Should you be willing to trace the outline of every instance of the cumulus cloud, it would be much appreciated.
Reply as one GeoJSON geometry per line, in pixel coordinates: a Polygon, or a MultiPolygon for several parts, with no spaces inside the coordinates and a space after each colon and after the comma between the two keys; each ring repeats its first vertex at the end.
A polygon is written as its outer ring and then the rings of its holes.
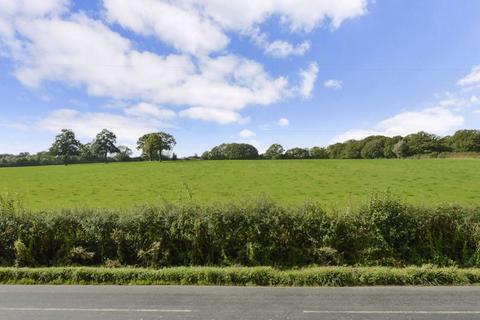
{"type": "Polygon", "coordinates": [[[178,4],[161,1],[151,0],[103,0],[109,20],[117,22],[122,26],[143,35],[153,35],[157,37],[162,41],[171,45],[176,49],[182,52],[187,52],[193,54],[203,54],[221,50],[227,46],[229,39],[217,25],[212,20],[202,16],[196,11],[194,7],[179,6],[178,4]]]}
{"type": "Polygon", "coordinates": [[[288,42],[284,41],[277,40],[269,44],[265,48],[265,53],[270,56],[275,57],[283,58],[292,55],[302,55],[310,49],[310,45],[309,42],[303,42],[299,45],[295,46],[288,42]]]}
{"type": "Polygon", "coordinates": [[[315,63],[311,63],[307,69],[303,70],[300,72],[301,82],[300,86],[298,89],[300,95],[304,98],[310,98],[312,95],[318,72],[318,65],[315,63]]]}
{"type": "Polygon", "coordinates": [[[461,79],[457,82],[457,85],[462,86],[468,86],[473,85],[480,84],[480,65],[477,65],[473,67],[470,73],[461,79]]]}
{"type": "Polygon", "coordinates": [[[180,116],[189,118],[194,119],[217,122],[221,124],[238,123],[242,124],[248,122],[248,118],[244,118],[237,112],[231,110],[200,107],[193,107],[181,111],[180,116]]]}
{"type": "MultiPolygon", "coordinates": [[[[246,121],[239,112],[248,106],[273,104],[286,97],[299,96],[306,98],[311,97],[318,71],[317,65],[313,63],[300,73],[301,85],[291,87],[285,76],[274,77],[258,62],[228,53],[229,33],[234,32],[246,35],[253,34],[251,30],[261,30],[262,24],[274,15],[293,32],[309,32],[318,26],[327,25],[334,29],[339,27],[342,22],[366,14],[367,0],[343,0],[312,2],[308,0],[292,1],[279,0],[257,1],[180,0],[176,1],[150,0],[102,0],[105,16],[109,23],[119,25],[143,37],[153,37],[175,49],[174,53],[162,54],[140,49],[129,38],[116,32],[101,19],[95,19],[83,13],[71,11],[69,0],[49,0],[39,1],[17,0],[2,0],[0,4],[0,54],[7,54],[14,62],[14,74],[23,85],[35,88],[50,82],[58,82],[85,90],[91,95],[136,103],[142,102],[150,104],[129,108],[126,112],[138,116],[139,112],[154,114],[160,117],[174,117],[173,111],[157,110],[155,106],[164,105],[177,107],[181,116],[223,123],[242,122],[246,121]]],[[[285,41],[266,42],[265,50],[267,54],[279,57],[305,53],[309,48],[309,43],[305,42],[295,45],[285,41]]]]}
{"type": "Polygon", "coordinates": [[[286,118],[282,118],[278,120],[277,123],[280,126],[284,127],[289,125],[289,120],[286,118]]]}
{"type": "Polygon", "coordinates": [[[239,136],[243,138],[250,138],[255,136],[256,134],[252,131],[248,129],[242,129],[244,130],[240,131],[239,136]]]}
{"type": "Polygon", "coordinates": [[[330,79],[324,82],[324,87],[327,88],[333,89],[337,90],[342,88],[342,81],[334,79],[330,79]]]}
{"type": "Polygon", "coordinates": [[[196,5],[200,9],[202,13],[208,16],[226,29],[233,30],[247,30],[255,26],[259,25],[272,16],[278,16],[283,23],[288,26],[293,31],[301,31],[308,32],[326,21],[328,21],[332,28],[338,28],[345,20],[354,18],[365,14],[367,10],[367,0],[346,0],[324,1],[299,0],[295,1],[276,0],[260,1],[231,0],[227,1],[219,0],[178,0],[182,3],[187,3],[196,5]]]}
{"type": "Polygon", "coordinates": [[[208,0],[179,0],[174,2],[158,0],[104,0],[104,6],[109,20],[118,23],[122,26],[143,35],[152,35],[176,48],[177,50],[194,54],[204,54],[225,49],[229,42],[226,33],[233,31],[251,35],[257,43],[261,43],[261,47],[265,49],[265,53],[277,57],[285,57],[289,55],[301,55],[309,49],[308,41],[295,46],[285,41],[277,40],[269,44],[265,39],[265,34],[252,30],[259,30],[263,22],[273,16],[278,16],[281,22],[289,27],[292,32],[309,32],[328,21],[332,29],[338,28],[345,20],[354,18],[365,14],[367,9],[367,0],[334,0],[313,2],[309,0],[291,1],[280,0],[258,1],[252,1],[232,0],[228,1],[208,0]]]}
{"type": "Polygon", "coordinates": [[[90,139],[94,138],[96,134],[105,128],[116,133],[119,140],[130,144],[135,142],[139,137],[148,132],[156,131],[169,126],[169,125],[154,119],[143,117],[132,117],[131,115],[96,112],[89,112],[83,113],[77,110],[69,109],[59,109],[52,112],[46,117],[37,123],[36,127],[42,130],[50,131],[54,133],[58,132],[62,129],[67,128],[75,131],[80,138],[90,139]]]}
{"type": "Polygon", "coordinates": [[[130,115],[138,117],[152,117],[156,119],[162,120],[166,120],[174,118],[177,114],[173,111],[168,109],[164,109],[152,104],[143,102],[136,105],[130,107],[126,107],[124,111],[126,115],[130,115]]]}
{"type": "Polygon", "coordinates": [[[464,122],[463,116],[455,113],[448,109],[441,107],[433,107],[417,111],[411,111],[403,112],[381,121],[374,126],[373,129],[353,129],[335,137],[330,141],[331,143],[342,142],[351,139],[360,139],[372,135],[396,136],[399,135],[403,136],[421,131],[425,131],[434,134],[443,135],[461,126],[464,122]]]}
{"type": "Polygon", "coordinates": [[[190,56],[178,54],[163,56],[151,52],[135,50],[129,40],[114,32],[100,22],[81,14],[75,14],[68,18],[53,17],[49,19],[21,20],[17,21],[17,30],[24,40],[22,53],[14,56],[20,61],[14,75],[27,86],[37,87],[46,81],[58,81],[85,88],[90,95],[130,100],[141,100],[154,104],[169,104],[187,107],[187,111],[182,114],[196,118],[207,118],[215,120],[212,116],[221,115],[217,122],[225,123],[225,114],[229,114],[230,122],[242,119],[231,110],[240,110],[249,105],[269,105],[282,99],[288,88],[288,82],[284,77],[273,78],[265,71],[262,65],[254,61],[230,54],[213,58],[205,57],[194,63],[190,56]],[[200,110],[206,110],[205,115],[197,115],[200,110]]]}

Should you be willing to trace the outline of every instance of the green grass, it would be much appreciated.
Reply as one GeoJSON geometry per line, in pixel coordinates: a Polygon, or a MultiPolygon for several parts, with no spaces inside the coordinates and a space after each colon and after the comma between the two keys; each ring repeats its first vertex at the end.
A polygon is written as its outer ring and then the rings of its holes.
{"type": "Polygon", "coordinates": [[[38,209],[80,207],[127,207],[137,204],[169,202],[191,198],[201,202],[227,201],[258,196],[264,194],[282,204],[296,204],[311,200],[318,201],[328,207],[355,205],[368,200],[371,194],[389,189],[401,198],[413,204],[430,205],[448,202],[470,205],[479,204],[480,176],[480,159],[429,159],[411,160],[300,160],[278,161],[186,161],[155,163],[123,163],[11,168],[0,168],[0,193],[5,192],[17,194],[23,199],[27,208],[38,209]]]}
{"type": "Polygon", "coordinates": [[[100,268],[68,268],[0,268],[0,284],[83,284],[92,285],[105,284],[128,285],[229,285],[252,286],[368,286],[381,285],[471,285],[480,283],[480,269],[468,269],[425,267],[392,268],[382,267],[316,267],[294,270],[280,270],[269,267],[256,267],[252,268],[240,267],[217,268],[211,267],[180,267],[159,269],[123,268],[116,269],[100,268]]]}

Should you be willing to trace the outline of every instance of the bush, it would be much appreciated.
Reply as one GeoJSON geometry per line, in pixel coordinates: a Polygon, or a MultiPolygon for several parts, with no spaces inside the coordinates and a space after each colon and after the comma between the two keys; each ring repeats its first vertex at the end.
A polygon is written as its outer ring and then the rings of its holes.
{"type": "Polygon", "coordinates": [[[428,266],[421,267],[394,268],[380,267],[316,267],[288,270],[281,270],[268,267],[228,267],[224,268],[206,267],[180,267],[159,269],[123,268],[114,269],[108,268],[0,268],[0,284],[84,284],[149,285],[225,285],[248,286],[256,285],[261,286],[355,286],[390,285],[471,285],[480,283],[480,269],[439,268],[428,266]]]}
{"type": "Polygon", "coordinates": [[[296,207],[282,207],[265,199],[220,205],[200,205],[193,202],[155,207],[137,207],[129,210],[79,209],[29,213],[19,209],[15,212],[3,211],[0,215],[0,264],[4,266],[55,266],[68,264],[79,265],[117,265],[155,267],[176,266],[223,266],[227,265],[297,267],[312,265],[369,265],[398,266],[432,264],[440,266],[480,267],[480,208],[470,208],[454,206],[444,206],[429,208],[407,205],[389,195],[373,197],[370,203],[348,213],[328,212],[316,204],[307,204],[296,207]]]}

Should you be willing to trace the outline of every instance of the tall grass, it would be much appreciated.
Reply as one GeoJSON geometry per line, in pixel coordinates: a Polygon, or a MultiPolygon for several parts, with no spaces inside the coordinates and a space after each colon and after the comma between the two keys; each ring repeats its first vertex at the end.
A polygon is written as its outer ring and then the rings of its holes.
{"type": "Polygon", "coordinates": [[[439,266],[480,267],[480,208],[445,206],[430,208],[408,205],[389,195],[373,197],[368,204],[349,211],[326,211],[319,205],[311,203],[293,207],[284,207],[265,199],[219,205],[203,205],[191,201],[181,204],[168,204],[156,207],[146,206],[125,210],[77,209],[43,212],[30,212],[9,205],[0,207],[0,266],[63,266],[116,265],[150,267],[185,266],[272,266],[281,268],[311,266],[400,266],[431,264],[439,266]]]}

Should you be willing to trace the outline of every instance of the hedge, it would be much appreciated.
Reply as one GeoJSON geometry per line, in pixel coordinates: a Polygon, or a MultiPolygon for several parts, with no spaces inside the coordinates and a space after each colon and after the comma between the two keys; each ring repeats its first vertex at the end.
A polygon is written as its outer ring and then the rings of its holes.
{"type": "Polygon", "coordinates": [[[404,203],[390,196],[379,196],[355,210],[337,211],[326,211],[320,205],[312,203],[294,207],[282,207],[268,200],[247,201],[221,205],[203,205],[192,203],[137,207],[127,210],[75,209],[46,212],[28,212],[5,200],[0,201],[0,266],[23,266],[30,267],[53,266],[100,266],[104,265],[145,267],[196,266],[271,266],[281,268],[313,266],[401,266],[432,264],[437,266],[480,267],[480,208],[474,208],[446,205],[434,208],[414,206],[404,203]]]}

